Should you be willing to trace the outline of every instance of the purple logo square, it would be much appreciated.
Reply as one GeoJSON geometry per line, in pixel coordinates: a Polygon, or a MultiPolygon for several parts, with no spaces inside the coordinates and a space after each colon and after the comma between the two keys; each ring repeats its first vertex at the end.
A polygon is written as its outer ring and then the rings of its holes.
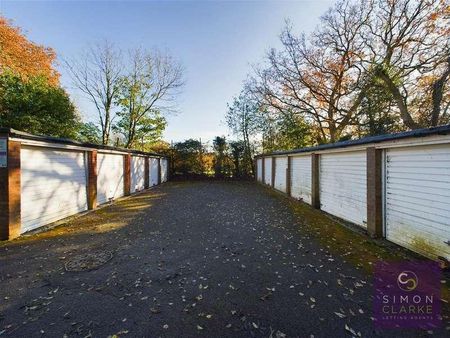
{"type": "Polygon", "coordinates": [[[374,302],[374,310],[375,326],[379,328],[411,328],[432,329],[441,326],[441,306],[440,287],[441,271],[437,262],[430,261],[400,262],[385,262],[381,261],[375,265],[374,274],[374,285],[375,289],[374,302]]]}

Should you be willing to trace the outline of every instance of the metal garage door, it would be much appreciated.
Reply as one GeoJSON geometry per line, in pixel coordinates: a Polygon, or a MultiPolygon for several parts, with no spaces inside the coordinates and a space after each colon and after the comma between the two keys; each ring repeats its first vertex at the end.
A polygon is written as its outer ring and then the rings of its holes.
{"type": "Polygon", "coordinates": [[[257,181],[260,182],[262,181],[262,159],[257,159],[257,181]]]}
{"type": "Polygon", "coordinates": [[[436,145],[410,148],[387,149],[385,159],[386,175],[385,198],[386,196],[385,213],[386,238],[391,241],[415,251],[434,258],[441,255],[450,261],[450,145],[436,145]]]}
{"type": "Polygon", "coordinates": [[[24,146],[21,150],[21,209],[22,233],[48,224],[83,211],[87,209],[86,168],[85,153],[81,151],[70,151],[24,146]]]}
{"type": "Polygon", "coordinates": [[[123,173],[124,169],[124,156],[119,154],[112,154],[98,153],[97,158],[97,171],[98,175],[97,180],[97,200],[100,205],[114,199],[118,198],[124,195],[124,177],[123,173]]]}
{"type": "Polygon", "coordinates": [[[286,179],[287,161],[287,157],[276,157],[275,160],[275,181],[274,188],[283,192],[286,192],[286,179]]]}
{"type": "Polygon", "coordinates": [[[154,158],[150,158],[149,161],[149,165],[150,169],[149,171],[150,179],[149,177],[150,186],[154,186],[158,184],[158,159],[154,158]]]}
{"type": "Polygon", "coordinates": [[[161,159],[161,182],[163,183],[167,181],[168,173],[168,163],[167,159],[161,159]]]}
{"type": "Polygon", "coordinates": [[[264,158],[265,170],[264,174],[264,178],[265,184],[270,185],[271,185],[272,179],[272,158],[270,157],[266,158],[264,158]]]}
{"type": "Polygon", "coordinates": [[[305,155],[307,156],[292,157],[291,161],[291,196],[297,199],[302,200],[307,203],[311,203],[311,155],[305,155]]]}
{"type": "Polygon", "coordinates": [[[131,159],[131,193],[133,193],[144,189],[145,185],[145,159],[144,157],[136,156],[132,156],[131,159]]]}
{"type": "Polygon", "coordinates": [[[355,151],[351,152],[347,152],[327,154],[320,155],[320,199],[321,209],[331,214],[364,227],[366,227],[367,214],[366,163],[366,151],[355,151]]]}

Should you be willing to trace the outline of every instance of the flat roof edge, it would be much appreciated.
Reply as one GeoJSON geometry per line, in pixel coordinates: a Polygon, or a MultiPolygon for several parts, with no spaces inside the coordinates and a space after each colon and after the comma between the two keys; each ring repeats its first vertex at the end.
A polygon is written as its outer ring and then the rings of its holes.
{"type": "Polygon", "coordinates": [[[36,135],[13,129],[9,128],[0,127],[0,134],[6,134],[10,137],[14,137],[23,139],[60,144],[77,146],[81,147],[92,148],[100,150],[106,150],[123,152],[132,154],[136,154],[149,156],[153,156],[165,158],[166,156],[160,154],[130,149],[110,146],[94,144],[94,143],[76,141],[71,139],[48,136],[36,135]]]}
{"type": "Polygon", "coordinates": [[[425,137],[435,135],[446,135],[450,134],[450,125],[444,125],[442,126],[419,129],[392,134],[386,134],[374,136],[370,136],[359,139],[339,142],[297,149],[286,151],[278,151],[267,153],[257,154],[256,158],[267,156],[271,156],[295,154],[309,152],[319,151],[323,150],[343,148],[360,145],[390,141],[409,138],[425,137]]]}

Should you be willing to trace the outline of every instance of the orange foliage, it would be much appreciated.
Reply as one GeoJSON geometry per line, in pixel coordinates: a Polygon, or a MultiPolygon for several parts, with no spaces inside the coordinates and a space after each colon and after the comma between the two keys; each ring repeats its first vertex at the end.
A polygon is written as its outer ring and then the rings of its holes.
{"type": "Polygon", "coordinates": [[[53,64],[56,58],[56,54],[53,49],[38,45],[28,40],[23,34],[20,28],[12,26],[10,21],[5,18],[0,16],[0,73],[6,70],[9,70],[26,79],[32,76],[43,76],[47,79],[49,84],[58,86],[60,74],[53,68],[53,64]]]}

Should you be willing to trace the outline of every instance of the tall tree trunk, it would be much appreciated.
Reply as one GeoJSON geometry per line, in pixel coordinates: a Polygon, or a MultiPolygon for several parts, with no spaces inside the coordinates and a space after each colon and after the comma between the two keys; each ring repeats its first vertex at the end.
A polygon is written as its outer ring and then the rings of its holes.
{"type": "Polygon", "coordinates": [[[447,60],[447,68],[440,78],[436,80],[433,84],[432,89],[432,109],[431,122],[431,126],[437,126],[439,122],[440,113],[441,109],[442,98],[443,98],[444,87],[448,78],[450,75],[450,56],[447,60]]]}
{"type": "Polygon", "coordinates": [[[401,94],[399,88],[395,84],[388,74],[381,70],[378,70],[377,74],[385,84],[388,89],[392,95],[400,112],[400,116],[407,127],[411,129],[416,129],[420,128],[420,125],[414,121],[412,117],[408,111],[406,103],[403,96],[401,94]]]}
{"type": "Polygon", "coordinates": [[[105,115],[105,119],[104,132],[102,136],[102,139],[103,145],[108,145],[109,141],[110,127],[110,115],[108,111],[105,115]]]}

